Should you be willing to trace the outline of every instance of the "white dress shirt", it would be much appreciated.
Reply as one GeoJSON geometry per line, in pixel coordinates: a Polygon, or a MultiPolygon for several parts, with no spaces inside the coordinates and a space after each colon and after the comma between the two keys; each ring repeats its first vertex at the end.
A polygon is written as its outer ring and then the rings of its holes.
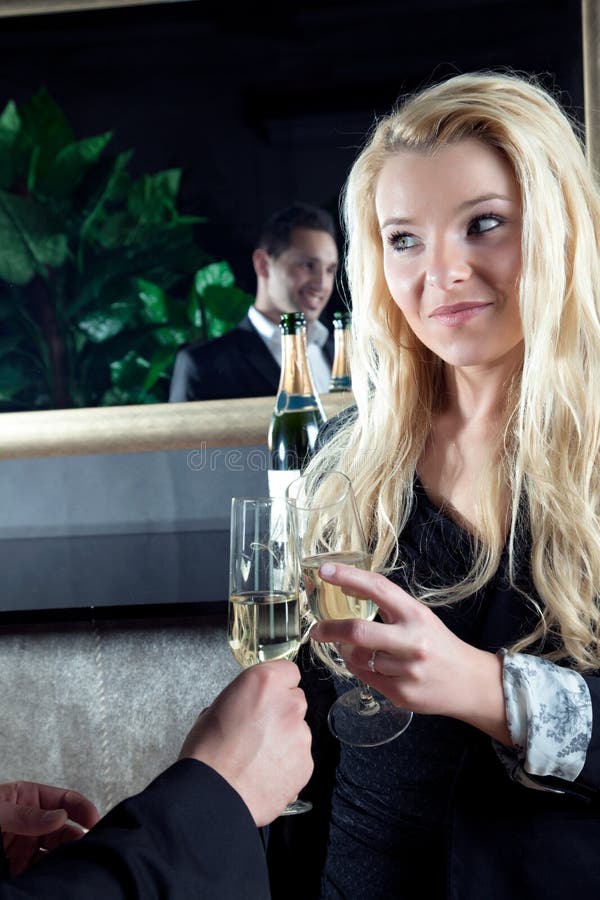
{"type": "MultiPolygon", "coordinates": [[[[323,351],[329,333],[325,325],[318,320],[307,323],[307,355],[316,390],[319,394],[329,392],[331,366],[323,351]]],[[[252,305],[248,311],[248,316],[278,365],[281,367],[281,333],[279,325],[274,323],[252,305]]]]}

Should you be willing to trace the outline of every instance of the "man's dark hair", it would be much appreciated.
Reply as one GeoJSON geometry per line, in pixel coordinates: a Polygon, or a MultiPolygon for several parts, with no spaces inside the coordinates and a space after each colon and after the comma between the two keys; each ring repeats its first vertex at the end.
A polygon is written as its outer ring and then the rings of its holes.
{"type": "Polygon", "coordinates": [[[293,230],[302,228],[328,232],[337,244],[336,228],[333,217],[327,210],[304,202],[297,202],[272,214],[263,225],[256,247],[263,249],[272,257],[277,257],[288,248],[293,230]]]}

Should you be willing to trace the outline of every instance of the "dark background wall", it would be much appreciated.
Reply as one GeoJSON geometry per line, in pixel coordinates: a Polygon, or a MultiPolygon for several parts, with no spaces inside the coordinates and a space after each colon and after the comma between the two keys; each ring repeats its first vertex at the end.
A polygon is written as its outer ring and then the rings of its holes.
{"type": "Polygon", "coordinates": [[[231,262],[241,287],[254,291],[254,278],[249,259],[256,230],[268,213],[294,199],[307,199],[337,212],[339,192],[353,158],[375,116],[386,112],[402,93],[453,72],[488,67],[509,67],[536,73],[582,118],[583,97],[580,2],[576,0],[400,0],[393,2],[311,2],[250,4],[235,12],[230,4],[189,0],[148,6],[0,20],[0,105],[12,98],[20,103],[44,84],[63,108],[80,137],[114,129],[113,149],[135,148],[134,171],[149,172],[172,166],[183,167],[182,209],[208,217],[208,223],[199,227],[199,240],[208,251],[231,262]]]}

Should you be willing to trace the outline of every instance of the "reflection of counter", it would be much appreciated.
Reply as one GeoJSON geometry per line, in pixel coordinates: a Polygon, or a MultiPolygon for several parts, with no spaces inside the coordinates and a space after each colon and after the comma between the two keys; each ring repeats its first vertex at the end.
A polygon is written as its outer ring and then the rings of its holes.
{"type": "Polygon", "coordinates": [[[0,570],[2,574],[0,593],[0,610],[24,615],[10,615],[11,619],[30,619],[28,612],[35,611],[34,620],[62,617],[68,608],[70,620],[81,616],[99,618],[116,615],[114,608],[128,607],[129,617],[142,614],[144,606],[152,606],[151,614],[208,614],[225,612],[227,596],[228,533],[223,529],[192,532],[103,535],[0,540],[0,570]]]}
{"type": "Polygon", "coordinates": [[[226,602],[230,503],[232,495],[260,495],[266,492],[267,447],[110,454],[0,461],[0,501],[4,513],[0,522],[0,614],[18,611],[45,611],[36,620],[49,616],[51,610],[73,611],[73,618],[88,617],[93,606],[98,617],[121,607],[130,607],[130,615],[146,615],[145,606],[153,606],[152,615],[158,615],[160,606],[173,616],[173,605],[190,604],[190,613],[224,612],[226,602]]]}
{"type": "MultiPolygon", "coordinates": [[[[208,614],[224,612],[227,599],[228,540],[231,496],[263,496],[267,491],[268,452],[264,441],[274,401],[272,397],[240,400],[11,414],[0,417],[0,505],[3,511],[0,523],[0,618],[87,618],[108,615],[208,614]]],[[[328,415],[349,404],[348,395],[323,395],[324,406],[328,415]]]]}

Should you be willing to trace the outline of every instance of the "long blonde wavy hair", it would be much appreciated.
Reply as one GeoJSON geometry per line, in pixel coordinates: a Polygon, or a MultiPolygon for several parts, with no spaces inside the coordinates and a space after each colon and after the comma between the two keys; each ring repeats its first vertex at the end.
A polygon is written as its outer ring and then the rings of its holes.
{"type": "Polygon", "coordinates": [[[382,242],[375,207],[375,191],[379,174],[386,159],[404,149],[427,152],[470,136],[500,149],[511,165],[520,190],[522,209],[522,266],[519,295],[524,341],[522,366],[507,389],[503,426],[495,455],[481,480],[478,509],[480,526],[473,566],[466,580],[443,591],[423,590],[420,598],[429,603],[452,603],[484,586],[497,570],[508,530],[510,570],[513,574],[518,533],[524,520],[532,538],[530,569],[540,604],[530,598],[537,612],[537,628],[510,648],[516,652],[551,637],[549,656],[585,671],[600,666],[600,506],[600,262],[600,196],[587,163],[579,130],[558,102],[533,76],[485,72],[459,75],[415,93],[375,124],[351,170],[342,195],[346,242],[346,266],[353,318],[352,380],[358,415],[342,426],[311,463],[311,471],[340,468],[353,482],[361,519],[372,541],[373,568],[389,572],[402,563],[396,542],[413,506],[413,479],[437,410],[443,381],[443,363],[416,339],[390,294],[384,275],[382,242]],[[508,522],[502,506],[508,485],[510,499],[508,522]]]}

